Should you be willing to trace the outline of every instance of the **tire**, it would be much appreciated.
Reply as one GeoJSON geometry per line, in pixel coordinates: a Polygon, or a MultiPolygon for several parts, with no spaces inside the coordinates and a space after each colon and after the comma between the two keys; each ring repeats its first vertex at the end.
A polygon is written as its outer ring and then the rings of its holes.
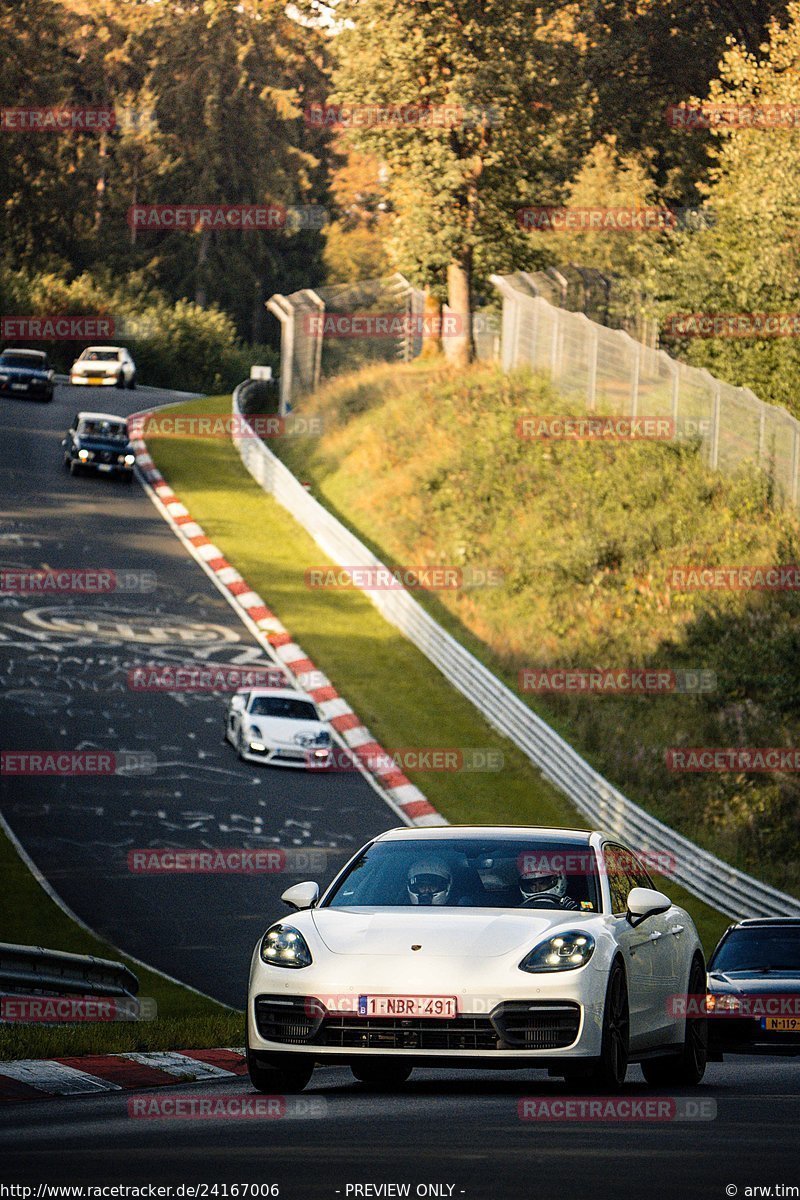
{"type": "Polygon", "coordinates": [[[243,743],[242,737],[240,732],[235,743],[238,757],[240,761],[245,762],[247,761],[244,754],[243,743]]]}
{"type": "Polygon", "coordinates": [[[134,373],[131,377],[130,381],[128,385],[129,390],[135,390],[137,385],[136,382],[136,374],[134,373]]]}
{"type": "Polygon", "coordinates": [[[123,476],[123,480],[129,487],[133,480],[133,471],[128,471],[123,476]]]}
{"type": "Polygon", "coordinates": [[[601,1051],[600,1057],[593,1063],[586,1080],[589,1084],[601,1091],[618,1092],[624,1084],[628,1066],[630,1025],[627,980],[623,964],[618,958],[611,967],[604,1005],[601,1051]]]}
{"type": "Polygon", "coordinates": [[[63,457],[63,467],[65,471],[70,471],[71,460],[66,453],[63,457]]]}
{"type": "MultiPolygon", "coordinates": [[[[653,1086],[697,1086],[703,1078],[708,1060],[708,1022],[705,1016],[686,1018],[684,1042],[680,1052],[643,1061],[641,1068],[647,1083],[653,1086]]],[[[706,993],[706,974],[702,960],[698,955],[693,961],[688,984],[688,995],[692,997],[706,993]]]]}
{"type": "Polygon", "coordinates": [[[300,1093],[310,1081],[314,1068],[314,1062],[304,1057],[296,1064],[276,1066],[259,1063],[253,1053],[247,1049],[247,1064],[249,1077],[254,1088],[261,1093],[274,1095],[300,1093]]]}
{"type": "Polygon", "coordinates": [[[126,385],[124,375],[125,374],[121,373],[117,376],[116,383],[116,387],[119,389],[124,389],[126,385]]]}
{"type": "Polygon", "coordinates": [[[372,1087],[383,1087],[392,1088],[404,1084],[410,1077],[413,1069],[411,1065],[401,1061],[392,1061],[366,1058],[362,1061],[350,1064],[352,1073],[358,1081],[372,1087]]]}
{"type": "Polygon", "coordinates": [[[80,472],[81,468],[79,463],[72,459],[69,464],[69,471],[71,476],[76,477],[80,472]]]}

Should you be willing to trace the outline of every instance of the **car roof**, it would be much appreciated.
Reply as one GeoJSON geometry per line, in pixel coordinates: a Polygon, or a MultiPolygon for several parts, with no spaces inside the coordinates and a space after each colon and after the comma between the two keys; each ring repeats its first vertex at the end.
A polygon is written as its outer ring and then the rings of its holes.
{"type": "Polygon", "coordinates": [[[90,351],[105,351],[118,352],[125,348],[124,347],[107,345],[95,345],[86,347],[82,353],[86,353],[90,351]]]}
{"type": "Polygon", "coordinates": [[[295,699],[302,699],[314,704],[313,698],[306,693],[290,687],[263,687],[249,688],[245,687],[237,690],[242,694],[251,694],[254,696],[270,696],[287,697],[295,699]]]}
{"type": "Polygon", "coordinates": [[[91,419],[89,420],[104,420],[124,423],[127,424],[127,418],[119,415],[90,411],[82,411],[77,414],[77,420],[91,419]]]}
{"type": "Polygon", "coordinates": [[[12,353],[22,355],[26,355],[41,358],[47,358],[46,352],[38,350],[12,347],[9,346],[4,348],[0,353],[12,353]]]}
{"type": "Polygon", "coordinates": [[[379,835],[377,841],[401,840],[411,838],[419,838],[442,841],[466,837],[490,837],[509,840],[532,835],[551,838],[556,837],[581,845],[588,845],[595,831],[571,828],[515,826],[465,825],[444,826],[420,828],[397,827],[379,835]]]}
{"type": "Polygon", "coordinates": [[[734,929],[745,928],[763,928],[786,927],[796,927],[800,926],[800,917],[780,917],[776,918],[759,918],[745,919],[730,926],[729,931],[734,929]]]}

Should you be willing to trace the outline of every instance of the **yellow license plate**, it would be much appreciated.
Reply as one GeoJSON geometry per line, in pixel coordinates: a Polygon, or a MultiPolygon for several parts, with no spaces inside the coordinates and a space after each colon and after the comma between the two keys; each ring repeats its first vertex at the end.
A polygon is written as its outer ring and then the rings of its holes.
{"type": "Polygon", "coordinates": [[[800,1033],[800,1017],[767,1017],[763,1019],[763,1026],[766,1031],[774,1032],[795,1033],[800,1033]]]}

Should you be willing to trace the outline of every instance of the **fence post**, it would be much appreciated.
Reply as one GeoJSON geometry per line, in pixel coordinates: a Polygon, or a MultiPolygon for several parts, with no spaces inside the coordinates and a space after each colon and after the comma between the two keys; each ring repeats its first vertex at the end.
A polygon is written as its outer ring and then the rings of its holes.
{"type": "Polygon", "coordinates": [[[559,341],[561,321],[561,310],[554,306],[553,313],[553,325],[550,358],[550,372],[555,381],[558,371],[559,347],[559,341]]]}
{"type": "Polygon", "coordinates": [[[641,346],[639,342],[635,342],[631,386],[631,394],[630,415],[633,419],[637,416],[641,357],[641,346]]]}
{"type": "Polygon", "coordinates": [[[671,411],[673,426],[673,435],[677,440],[680,408],[680,369],[678,363],[671,363],[671,411]]]}
{"type": "Polygon", "coordinates": [[[721,403],[720,388],[717,384],[713,392],[712,423],[709,462],[711,469],[717,469],[719,456],[720,416],[721,403]]]}
{"type": "Polygon", "coordinates": [[[587,397],[587,409],[591,412],[595,411],[596,407],[597,375],[599,343],[599,328],[590,325],[589,336],[588,388],[587,397]]]}

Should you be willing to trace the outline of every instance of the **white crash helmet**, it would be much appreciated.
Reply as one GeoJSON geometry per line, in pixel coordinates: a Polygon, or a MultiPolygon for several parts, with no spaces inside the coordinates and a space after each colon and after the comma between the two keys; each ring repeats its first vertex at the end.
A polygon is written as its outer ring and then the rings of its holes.
{"type": "Polygon", "coordinates": [[[519,879],[520,890],[524,900],[551,899],[557,903],[567,894],[567,880],[566,873],[562,870],[539,868],[534,870],[521,872],[519,879]]]}
{"type": "Polygon", "coordinates": [[[446,905],[452,886],[452,873],[444,861],[432,858],[419,860],[412,865],[408,873],[408,892],[412,905],[446,905]]]}

